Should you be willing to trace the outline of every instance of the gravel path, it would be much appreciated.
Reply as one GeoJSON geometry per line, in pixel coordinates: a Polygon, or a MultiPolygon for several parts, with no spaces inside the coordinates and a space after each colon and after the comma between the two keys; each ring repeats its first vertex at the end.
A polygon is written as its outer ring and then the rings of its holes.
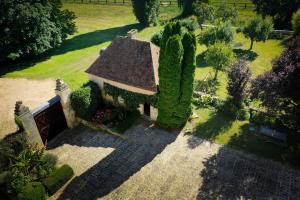
{"type": "Polygon", "coordinates": [[[193,199],[300,199],[300,173],[275,162],[250,155],[199,139],[193,136],[184,135],[183,133],[167,132],[155,127],[142,119],[124,134],[129,138],[125,140],[97,132],[81,127],[63,132],[54,141],[50,142],[50,152],[58,156],[60,165],[66,163],[72,166],[75,172],[75,177],[63,188],[55,194],[54,198],[59,199],[89,200],[100,199],[135,199],[140,200],[160,199],[164,200],[193,199]]]}
{"type": "Polygon", "coordinates": [[[0,139],[6,135],[15,132],[17,128],[14,121],[14,112],[15,102],[19,100],[23,101],[24,105],[28,106],[31,109],[37,107],[51,98],[56,94],[54,90],[55,86],[55,81],[51,80],[36,80],[18,79],[4,78],[0,78],[0,135],[0,139]]]}

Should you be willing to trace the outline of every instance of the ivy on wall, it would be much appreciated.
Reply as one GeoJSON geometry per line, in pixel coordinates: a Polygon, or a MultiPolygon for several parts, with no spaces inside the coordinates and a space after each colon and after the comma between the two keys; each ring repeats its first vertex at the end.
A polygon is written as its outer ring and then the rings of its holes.
{"type": "Polygon", "coordinates": [[[109,95],[113,97],[114,102],[118,104],[118,98],[121,97],[124,101],[124,103],[127,109],[132,110],[136,110],[139,106],[139,104],[143,104],[146,103],[150,104],[154,107],[156,107],[157,97],[157,95],[146,95],[132,92],[122,89],[119,88],[106,83],[104,83],[104,92],[109,95]]]}

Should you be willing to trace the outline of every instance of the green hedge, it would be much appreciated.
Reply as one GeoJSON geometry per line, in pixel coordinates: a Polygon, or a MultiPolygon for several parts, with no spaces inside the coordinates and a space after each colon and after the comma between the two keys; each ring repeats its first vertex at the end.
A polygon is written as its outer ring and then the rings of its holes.
{"type": "Polygon", "coordinates": [[[21,192],[17,195],[17,199],[20,200],[45,200],[47,196],[46,193],[46,191],[42,183],[38,182],[31,182],[24,186],[21,192]]]}
{"type": "Polygon", "coordinates": [[[73,92],[72,93],[70,98],[71,100],[71,105],[74,110],[75,110],[76,116],[87,120],[91,119],[95,113],[100,104],[102,99],[101,92],[97,84],[94,83],[90,81],[78,89],[73,92]]]}
{"type": "Polygon", "coordinates": [[[68,165],[63,165],[63,166],[53,172],[50,176],[43,180],[43,183],[51,195],[53,194],[65,184],[74,174],[73,169],[68,165]]]}

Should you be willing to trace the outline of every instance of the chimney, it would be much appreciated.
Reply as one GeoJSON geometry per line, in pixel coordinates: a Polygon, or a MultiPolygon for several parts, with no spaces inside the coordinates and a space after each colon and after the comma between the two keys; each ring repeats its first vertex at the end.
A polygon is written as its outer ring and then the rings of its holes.
{"type": "Polygon", "coordinates": [[[131,39],[135,39],[136,37],[136,33],[138,32],[137,29],[133,29],[127,32],[127,37],[131,39]]]}

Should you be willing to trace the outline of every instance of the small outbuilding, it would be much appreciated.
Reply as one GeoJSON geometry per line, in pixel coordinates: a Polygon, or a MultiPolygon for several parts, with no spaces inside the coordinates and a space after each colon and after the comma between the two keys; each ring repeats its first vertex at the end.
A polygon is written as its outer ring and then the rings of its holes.
{"type": "MultiPolygon", "coordinates": [[[[86,71],[88,74],[90,80],[98,84],[98,85],[103,92],[104,85],[108,84],[124,90],[145,95],[155,95],[158,91],[158,70],[159,48],[150,42],[139,40],[136,37],[136,30],[132,30],[127,33],[127,36],[123,37],[120,36],[114,39],[110,45],[105,49],[100,49],[100,55],[96,60],[86,71]]],[[[157,110],[151,105],[145,102],[139,105],[139,111],[143,114],[148,115],[152,120],[156,120],[157,114],[157,110]]],[[[102,92],[102,94],[104,99],[112,102],[112,97],[109,95],[102,92]]],[[[121,98],[119,103],[123,104],[121,98]]]]}

